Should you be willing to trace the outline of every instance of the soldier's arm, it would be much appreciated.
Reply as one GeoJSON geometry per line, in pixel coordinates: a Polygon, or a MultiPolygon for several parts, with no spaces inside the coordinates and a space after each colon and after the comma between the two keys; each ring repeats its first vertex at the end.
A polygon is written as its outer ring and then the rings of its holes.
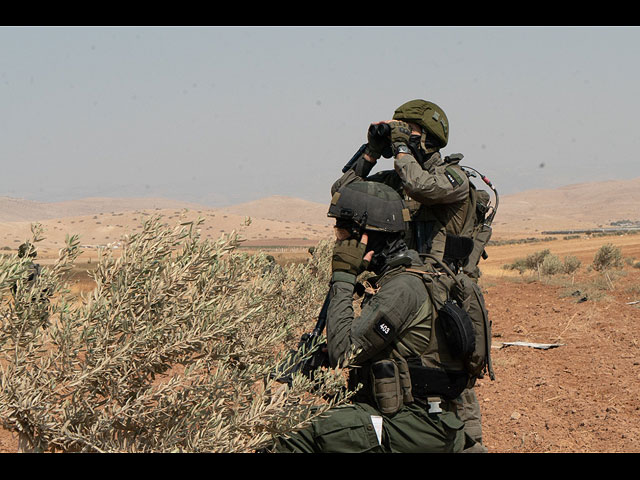
{"type": "Polygon", "coordinates": [[[353,363],[358,364],[371,358],[390,344],[413,317],[426,298],[426,292],[420,278],[407,275],[388,282],[364,305],[359,317],[354,317],[353,302],[353,285],[343,282],[336,282],[332,285],[333,297],[328,309],[327,322],[327,339],[330,364],[334,366],[354,348],[358,352],[353,363]]]}
{"type": "Polygon", "coordinates": [[[436,167],[434,173],[424,170],[412,155],[404,154],[397,157],[394,162],[394,168],[401,180],[405,191],[411,198],[426,205],[458,202],[466,199],[469,194],[469,181],[466,175],[460,168],[454,165],[441,165],[436,167]]]}

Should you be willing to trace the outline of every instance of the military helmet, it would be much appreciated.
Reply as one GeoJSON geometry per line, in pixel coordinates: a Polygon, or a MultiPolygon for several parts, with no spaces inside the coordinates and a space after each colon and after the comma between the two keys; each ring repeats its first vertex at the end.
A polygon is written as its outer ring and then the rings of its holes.
{"type": "Polygon", "coordinates": [[[18,257],[23,258],[26,256],[31,257],[36,257],[37,255],[36,251],[33,245],[29,242],[24,242],[26,243],[21,244],[18,249],[18,257]]]}
{"type": "Polygon", "coordinates": [[[405,103],[396,109],[393,116],[393,120],[399,120],[418,124],[432,136],[440,148],[446,146],[448,142],[449,126],[447,117],[444,111],[437,105],[428,101],[417,99],[405,103]]]}
{"type": "Polygon", "coordinates": [[[356,181],[346,185],[334,194],[327,215],[336,219],[356,223],[361,229],[389,232],[404,232],[406,227],[405,221],[409,221],[409,212],[400,196],[394,189],[383,183],[368,181],[356,181]]]}

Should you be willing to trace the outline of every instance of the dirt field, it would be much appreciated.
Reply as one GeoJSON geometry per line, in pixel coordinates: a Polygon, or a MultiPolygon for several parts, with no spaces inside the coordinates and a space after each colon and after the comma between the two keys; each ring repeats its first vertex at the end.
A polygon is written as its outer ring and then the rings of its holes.
{"type": "Polygon", "coordinates": [[[619,245],[625,257],[640,259],[640,236],[632,235],[624,237],[607,237],[576,241],[562,241],[494,248],[490,250],[482,282],[493,328],[493,358],[496,380],[482,379],[475,388],[482,408],[485,443],[491,452],[640,452],[640,356],[639,341],[640,303],[628,305],[640,299],[640,269],[627,266],[621,271],[610,274],[613,287],[597,271],[587,272],[585,267],[592,262],[596,250],[606,242],[619,245]],[[559,276],[538,280],[535,275],[500,272],[500,267],[514,259],[545,248],[561,257],[570,253],[581,258],[583,266],[575,277],[559,276]],[[520,346],[501,346],[516,341],[563,345],[546,350],[520,346]]]}
{"type": "MultiPolygon", "coordinates": [[[[493,326],[493,360],[496,377],[495,382],[486,378],[479,381],[475,389],[482,408],[485,443],[491,453],[560,452],[567,453],[640,452],[640,356],[639,343],[640,303],[628,304],[640,300],[640,269],[627,264],[622,270],[611,272],[608,278],[597,272],[586,268],[592,262],[596,251],[605,243],[613,243],[621,248],[624,257],[640,260],[640,235],[567,240],[489,247],[489,259],[482,263],[483,275],[481,281],[493,326]],[[530,273],[520,274],[502,269],[503,265],[542,249],[548,249],[562,259],[566,255],[576,255],[583,265],[575,276],[560,275],[544,278],[530,273]],[[554,348],[542,349],[525,346],[506,346],[502,344],[517,341],[560,345],[554,348]]],[[[0,429],[0,452],[16,452],[18,439],[9,432],[0,429]]]]}

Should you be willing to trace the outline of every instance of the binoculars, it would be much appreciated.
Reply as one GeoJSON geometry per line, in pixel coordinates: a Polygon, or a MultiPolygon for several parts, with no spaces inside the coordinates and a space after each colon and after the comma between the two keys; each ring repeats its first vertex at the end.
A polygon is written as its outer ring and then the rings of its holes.
{"type": "MultiPolygon", "coordinates": [[[[382,151],[382,156],[385,158],[390,158],[393,156],[390,138],[391,129],[389,125],[385,123],[381,123],[379,124],[371,124],[369,128],[369,133],[375,137],[380,137],[386,140],[386,144],[382,151]]],[[[367,147],[367,143],[364,143],[342,169],[343,173],[347,172],[355,163],[365,151],[367,147]]]]}
{"type": "Polygon", "coordinates": [[[371,124],[369,128],[369,133],[372,137],[376,137],[381,138],[387,141],[387,142],[381,153],[384,158],[391,158],[393,155],[391,147],[390,135],[391,131],[389,124],[385,123],[378,124],[371,124]]]}
{"type": "Polygon", "coordinates": [[[379,124],[371,124],[369,128],[369,134],[374,137],[389,138],[391,130],[389,124],[385,123],[381,123],[379,124]]]}

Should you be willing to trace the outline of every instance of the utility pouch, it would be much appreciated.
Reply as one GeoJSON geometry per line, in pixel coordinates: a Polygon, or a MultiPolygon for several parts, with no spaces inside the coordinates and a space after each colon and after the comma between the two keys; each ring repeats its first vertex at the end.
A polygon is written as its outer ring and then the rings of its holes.
{"type": "Polygon", "coordinates": [[[467,388],[468,380],[468,375],[466,371],[462,370],[447,370],[422,366],[419,359],[409,363],[409,367],[412,381],[412,393],[414,398],[427,401],[430,396],[439,396],[448,401],[455,399],[467,388]]]}
{"type": "Polygon", "coordinates": [[[438,312],[438,320],[442,329],[448,347],[453,357],[459,359],[465,360],[471,356],[475,349],[475,332],[473,324],[467,312],[460,307],[453,301],[447,300],[438,312]]]}
{"type": "Polygon", "coordinates": [[[412,386],[410,373],[408,364],[405,358],[400,357],[396,357],[395,360],[398,370],[399,380],[400,386],[402,393],[402,403],[407,404],[411,404],[414,400],[412,393],[412,386]]]}
{"type": "Polygon", "coordinates": [[[371,364],[371,383],[375,402],[380,412],[385,415],[390,415],[396,413],[403,404],[403,395],[398,367],[393,360],[382,360],[371,364]]]}
{"type": "Polygon", "coordinates": [[[492,234],[492,227],[483,224],[476,228],[474,232],[474,246],[473,250],[469,256],[464,267],[464,272],[471,272],[476,268],[479,263],[481,258],[486,259],[488,256],[485,250],[486,245],[488,244],[492,234]]]}

